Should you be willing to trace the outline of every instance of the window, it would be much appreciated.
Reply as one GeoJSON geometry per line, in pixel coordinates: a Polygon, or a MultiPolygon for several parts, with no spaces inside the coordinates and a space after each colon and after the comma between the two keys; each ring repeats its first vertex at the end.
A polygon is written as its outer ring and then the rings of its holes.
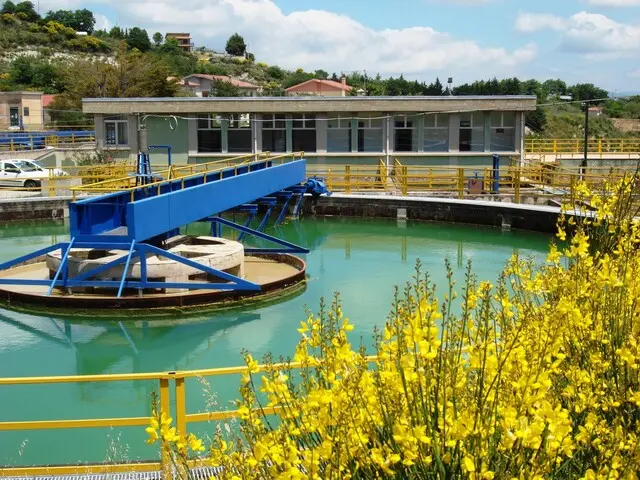
{"type": "Polygon", "coordinates": [[[267,152],[275,152],[279,153],[286,152],[286,124],[285,115],[277,114],[262,115],[262,151],[267,152]]]}
{"type": "Polygon", "coordinates": [[[510,151],[508,152],[515,151],[515,134],[516,116],[515,112],[491,112],[491,119],[490,146],[491,151],[510,151]]]}
{"type": "Polygon", "coordinates": [[[380,118],[375,118],[371,116],[366,117],[362,117],[358,119],[358,152],[383,152],[383,136],[382,132],[383,120],[380,118]]]}
{"type": "Polygon", "coordinates": [[[253,150],[253,140],[251,124],[251,119],[249,114],[234,114],[229,116],[228,139],[228,152],[233,153],[251,153],[253,150]]]}
{"type": "Polygon", "coordinates": [[[222,153],[222,116],[215,114],[208,114],[206,115],[199,115],[197,120],[198,134],[198,152],[205,153],[222,153]]]}
{"type": "Polygon", "coordinates": [[[460,116],[459,143],[459,151],[468,151],[477,152],[484,151],[484,112],[475,112],[473,113],[462,113],[460,116]]]}
{"type": "Polygon", "coordinates": [[[303,114],[301,115],[294,116],[292,124],[292,139],[293,145],[292,150],[296,152],[300,151],[309,152],[316,152],[316,128],[315,115],[303,114]]]}
{"type": "Polygon", "coordinates": [[[30,108],[28,107],[24,107],[23,114],[24,117],[26,117],[30,116],[30,108]]]}
{"type": "Polygon", "coordinates": [[[394,151],[399,152],[406,152],[417,151],[417,143],[416,118],[411,116],[403,115],[395,116],[395,134],[394,151]]]}
{"type": "Polygon", "coordinates": [[[351,119],[338,116],[328,118],[327,143],[327,152],[351,152],[351,147],[352,132],[351,129],[351,119]]]}
{"type": "Polygon", "coordinates": [[[447,152],[449,149],[449,116],[446,114],[427,114],[424,118],[424,152],[447,152]]]}
{"type": "Polygon", "coordinates": [[[111,146],[124,146],[128,145],[128,120],[123,116],[115,116],[113,117],[109,117],[105,119],[105,144],[111,146]]]}

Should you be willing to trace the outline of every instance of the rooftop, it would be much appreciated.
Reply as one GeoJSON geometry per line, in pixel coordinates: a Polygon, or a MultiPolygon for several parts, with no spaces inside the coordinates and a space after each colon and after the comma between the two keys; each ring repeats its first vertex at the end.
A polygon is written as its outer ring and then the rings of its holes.
{"type": "Polygon", "coordinates": [[[83,109],[85,113],[125,114],[166,113],[170,112],[181,113],[209,113],[213,112],[238,113],[251,113],[358,112],[447,112],[483,111],[523,111],[536,109],[537,96],[457,96],[361,97],[355,96],[337,97],[296,96],[292,97],[209,97],[203,98],[191,97],[149,98],[83,98],[83,109]]]}
{"type": "Polygon", "coordinates": [[[315,79],[312,79],[290,87],[284,90],[285,92],[292,91],[299,89],[305,86],[309,86],[313,85],[316,86],[325,85],[334,88],[342,90],[348,92],[352,90],[352,87],[341,82],[331,80],[315,79]]]}
{"type": "Polygon", "coordinates": [[[184,81],[188,82],[188,79],[194,77],[198,78],[202,78],[210,80],[216,80],[230,83],[235,86],[240,88],[253,89],[258,89],[259,86],[240,80],[228,76],[220,75],[196,74],[192,74],[183,78],[183,82],[184,81]]]}

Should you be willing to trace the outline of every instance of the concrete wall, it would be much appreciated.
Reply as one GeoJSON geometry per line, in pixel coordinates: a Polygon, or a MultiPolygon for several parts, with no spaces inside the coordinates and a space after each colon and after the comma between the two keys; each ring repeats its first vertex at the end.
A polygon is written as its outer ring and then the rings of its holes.
{"type": "Polygon", "coordinates": [[[0,200],[0,217],[4,222],[20,220],[61,219],[68,217],[69,213],[68,209],[68,205],[71,199],[70,197],[64,197],[60,198],[29,198],[5,200],[0,200]]]}
{"type": "MultiPolygon", "coordinates": [[[[169,120],[172,126],[176,125],[175,121],[167,119],[150,117],[146,120],[147,134],[147,139],[148,145],[172,145],[172,161],[176,164],[187,164],[189,155],[189,124],[196,124],[196,121],[178,120],[177,125],[173,131],[169,126],[169,120]]],[[[151,151],[151,160],[152,164],[167,164],[167,159],[166,150],[159,150],[156,152],[151,151]]]]}
{"type": "MultiPolygon", "coordinates": [[[[443,198],[392,197],[388,196],[336,194],[330,197],[306,198],[303,207],[304,215],[333,215],[351,217],[397,218],[398,209],[406,209],[408,220],[414,220],[461,223],[513,228],[551,233],[555,232],[555,228],[560,209],[557,207],[503,203],[499,200],[510,200],[494,198],[495,201],[471,200],[459,200],[443,198]]],[[[11,200],[0,200],[0,218],[6,221],[60,218],[68,217],[68,205],[71,197],[50,199],[38,198],[11,200]]]]}

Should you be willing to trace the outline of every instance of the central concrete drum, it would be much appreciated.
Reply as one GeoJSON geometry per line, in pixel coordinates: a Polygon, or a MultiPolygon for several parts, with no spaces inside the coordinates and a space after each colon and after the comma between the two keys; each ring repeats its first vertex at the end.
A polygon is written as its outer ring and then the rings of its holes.
{"type": "MultiPolygon", "coordinates": [[[[169,252],[194,261],[205,266],[229,273],[241,278],[245,278],[244,247],[241,243],[228,239],[203,236],[178,236],[168,241],[164,247],[169,252]]],[[[198,269],[155,254],[148,254],[146,259],[148,280],[156,282],[183,283],[190,281],[216,281],[215,277],[198,269]]],[[[69,275],[73,277],[107,264],[119,258],[128,256],[126,252],[115,250],[83,249],[72,249],[68,260],[69,275]]],[[[61,251],[56,251],[47,255],[46,264],[52,279],[61,264],[61,251]]],[[[123,277],[124,265],[118,265],[96,276],[98,279],[119,281],[123,277]]],[[[141,280],[141,270],[140,259],[130,262],[126,276],[127,280],[141,280]]],[[[166,293],[185,291],[176,289],[165,289],[166,293]]],[[[74,289],[74,291],[93,291],[93,286],[86,289],[74,289]]]]}

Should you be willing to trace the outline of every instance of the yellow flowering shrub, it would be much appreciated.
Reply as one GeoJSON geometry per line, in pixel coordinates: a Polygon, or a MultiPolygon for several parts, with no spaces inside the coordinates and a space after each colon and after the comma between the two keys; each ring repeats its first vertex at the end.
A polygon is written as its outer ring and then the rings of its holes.
{"type": "MultiPolygon", "coordinates": [[[[456,285],[448,266],[449,291],[444,299],[437,298],[434,286],[418,265],[416,278],[399,292],[385,326],[376,332],[375,357],[367,357],[364,349],[354,349],[347,334],[354,327],[343,314],[338,297],[302,322],[293,364],[281,369],[268,360],[263,369],[249,354],[237,403],[241,429],[233,440],[217,433],[203,463],[223,467],[221,478],[234,479],[468,478],[473,479],[592,479],[637,478],[640,467],[640,257],[637,253],[640,236],[632,190],[634,178],[606,188],[614,194],[597,194],[580,185],[574,204],[566,206],[558,227],[559,245],[552,243],[547,261],[543,266],[514,255],[495,285],[475,278],[469,265],[464,285],[456,285]]],[[[149,441],[163,441],[163,447],[184,452],[191,443],[193,452],[203,447],[193,436],[185,439],[160,417],[152,419],[149,441]]]]}

